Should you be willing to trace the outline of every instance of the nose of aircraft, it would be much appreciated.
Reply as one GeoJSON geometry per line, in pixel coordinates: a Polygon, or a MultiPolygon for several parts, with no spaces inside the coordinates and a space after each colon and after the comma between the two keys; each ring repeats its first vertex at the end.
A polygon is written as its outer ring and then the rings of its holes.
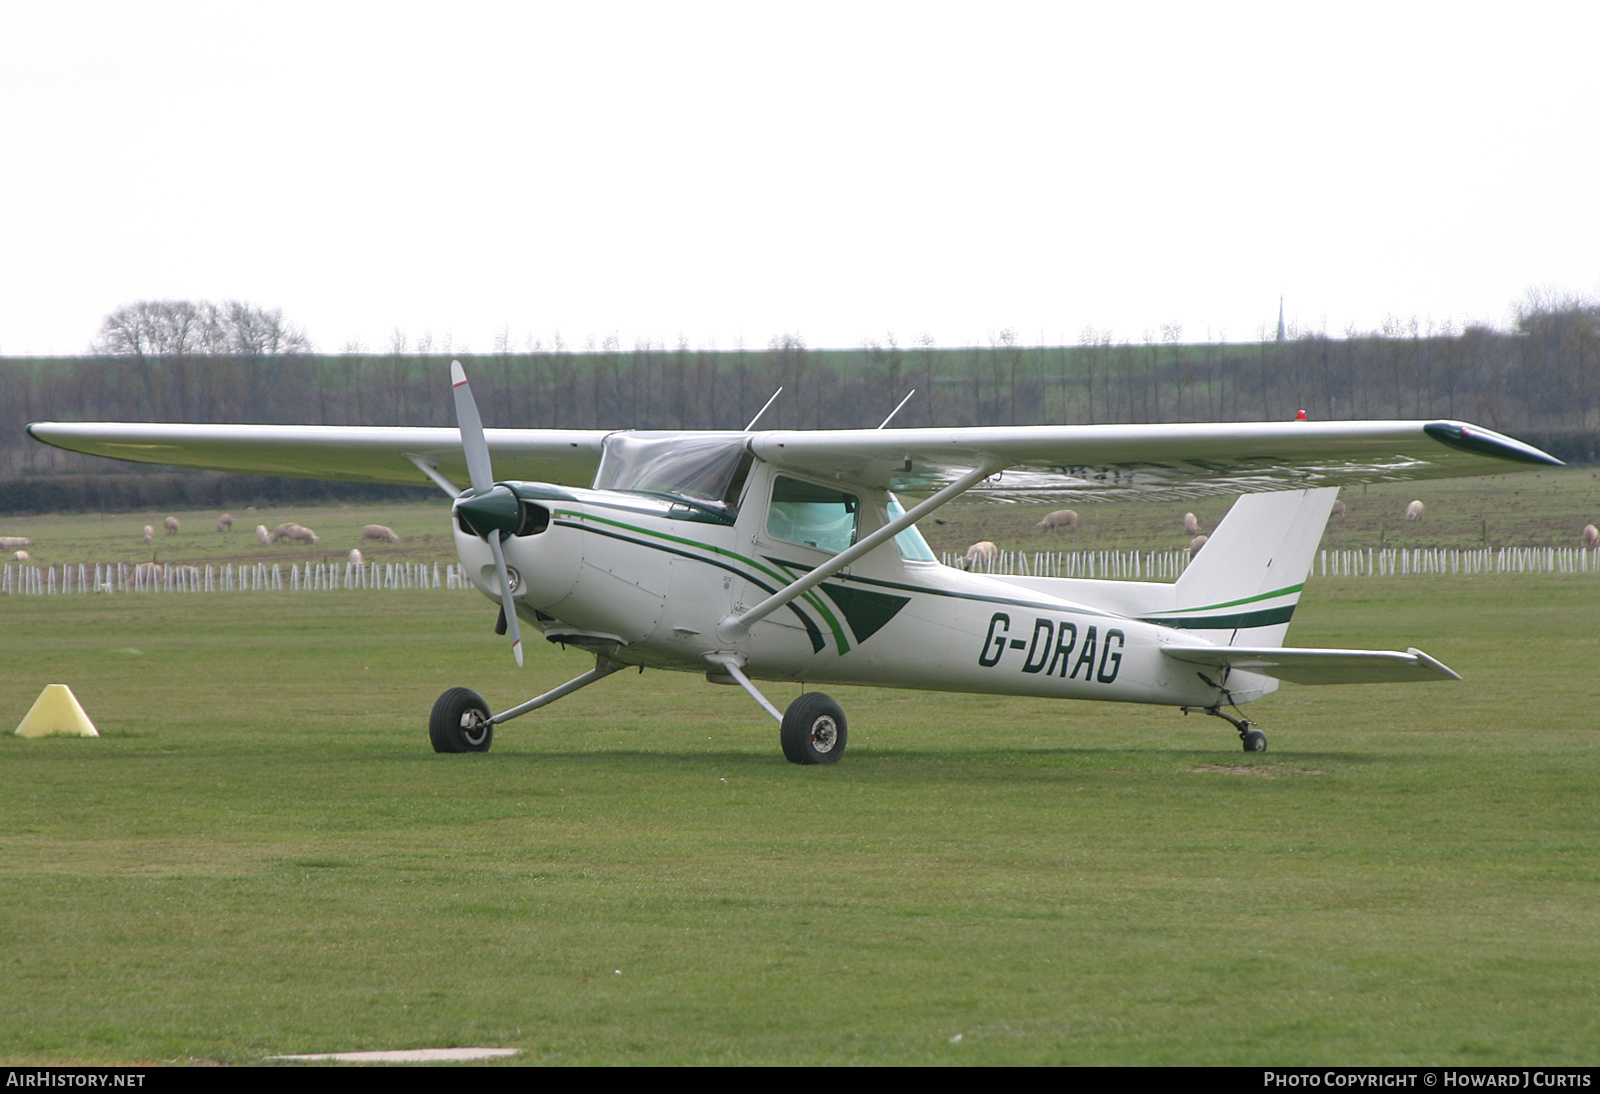
{"type": "Polygon", "coordinates": [[[483,492],[473,491],[460,497],[456,503],[456,511],[461,521],[477,536],[486,537],[493,533],[509,535],[516,531],[520,518],[520,508],[515,493],[506,485],[496,484],[483,492]]]}

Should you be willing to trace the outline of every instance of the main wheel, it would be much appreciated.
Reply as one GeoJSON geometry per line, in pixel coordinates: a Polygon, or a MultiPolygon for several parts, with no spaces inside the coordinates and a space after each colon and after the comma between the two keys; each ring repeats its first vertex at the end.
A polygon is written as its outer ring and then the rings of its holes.
{"type": "Polygon", "coordinates": [[[1251,729],[1245,732],[1242,738],[1244,752],[1265,752],[1267,748],[1267,740],[1265,734],[1258,730],[1251,729]]]}
{"type": "Polygon", "coordinates": [[[837,762],[844,752],[847,741],[847,725],[842,709],[832,698],[823,693],[809,692],[802,695],[789,705],[782,720],[780,734],[784,755],[791,762],[799,764],[825,764],[837,762]]]}
{"type": "Polygon", "coordinates": [[[493,723],[489,721],[490,711],[485,701],[473,690],[457,687],[444,692],[435,703],[430,716],[429,734],[434,750],[440,753],[485,752],[491,747],[493,736],[493,723]]]}

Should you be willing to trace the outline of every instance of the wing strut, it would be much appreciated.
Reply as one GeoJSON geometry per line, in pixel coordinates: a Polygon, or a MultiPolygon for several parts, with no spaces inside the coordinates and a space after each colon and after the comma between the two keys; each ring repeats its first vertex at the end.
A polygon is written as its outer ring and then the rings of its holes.
{"type": "Polygon", "coordinates": [[[746,636],[751,625],[792,601],[937,509],[1004,467],[999,461],[986,461],[908,511],[867,536],[826,563],[811,570],[807,574],[745,611],[731,613],[718,624],[717,634],[723,641],[734,642],[746,636]]]}
{"type": "Polygon", "coordinates": [[[448,495],[453,498],[459,497],[463,491],[440,472],[436,462],[424,456],[408,453],[404,456],[436,485],[448,495]]]}

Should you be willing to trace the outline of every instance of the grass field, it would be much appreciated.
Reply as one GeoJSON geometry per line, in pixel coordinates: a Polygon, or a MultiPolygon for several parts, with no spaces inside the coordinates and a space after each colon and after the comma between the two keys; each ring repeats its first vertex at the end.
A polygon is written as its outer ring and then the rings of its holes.
{"type": "MultiPolygon", "coordinates": [[[[0,536],[26,536],[34,541],[30,553],[37,564],[169,562],[200,565],[342,561],[355,545],[373,562],[444,562],[456,559],[448,524],[448,501],[442,497],[435,502],[364,505],[289,506],[235,513],[235,531],[226,535],[216,533],[217,510],[191,510],[0,517],[0,536]],[[258,524],[271,528],[287,520],[305,524],[322,537],[314,549],[285,543],[260,547],[252,534],[258,524]],[[361,541],[360,528],[369,523],[389,525],[402,537],[398,545],[361,541]],[[175,514],[183,526],[177,536],[161,535],[163,518],[175,514]],[[155,543],[146,545],[141,537],[145,524],[156,529],[155,543]]],[[[1578,547],[1583,525],[1600,522],[1600,471],[1585,467],[1510,476],[1344,488],[1347,515],[1331,519],[1322,545],[1327,548],[1428,547],[1471,549],[1486,547],[1578,547]],[[1429,507],[1422,521],[1406,522],[1405,505],[1417,497],[1429,507]]],[[[941,524],[928,519],[919,526],[936,551],[964,552],[969,544],[987,538],[1009,551],[1116,550],[1162,551],[1188,546],[1182,515],[1193,510],[1207,532],[1213,530],[1233,501],[1231,497],[1162,504],[1077,504],[1081,519],[1076,534],[1045,532],[1034,527],[1044,514],[1063,504],[1013,505],[961,501],[940,511],[941,524]]]]}
{"type": "Polygon", "coordinates": [[[1465,675],[1464,684],[1285,690],[1253,706],[1273,751],[1248,756],[1221,722],[1154,708],[851,689],[835,691],[851,718],[850,753],[838,767],[797,768],[782,761],[773,725],[740,691],[673,674],[620,675],[505,728],[489,755],[436,756],[426,743],[426,711],[446,686],[473,685],[499,708],[585,669],[581,655],[540,647],[520,673],[491,631],[493,607],[468,593],[303,594],[0,598],[0,728],[14,727],[45,683],[70,682],[105,736],[97,740],[0,738],[5,784],[0,849],[0,1059],[7,1063],[258,1061],[269,1054],[447,1045],[514,1045],[536,1063],[810,1063],[1593,1064],[1600,1044],[1600,650],[1590,578],[1521,577],[1312,580],[1289,638],[1294,644],[1425,649],[1465,675]]]}
{"type": "MultiPolygon", "coordinates": [[[[1585,524],[1600,524],[1600,470],[1587,466],[1528,474],[1345,487],[1340,494],[1348,511],[1330,520],[1322,544],[1327,549],[1422,548],[1579,547],[1582,529],[1585,524]],[[1427,509],[1421,521],[1407,522],[1403,513],[1412,499],[1423,500],[1427,509]]],[[[922,529],[936,550],[963,552],[970,543],[988,538],[1005,550],[1047,551],[1082,550],[1159,551],[1188,546],[1191,537],[1182,531],[1184,512],[1194,511],[1204,532],[1214,531],[1234,499],[1217,496],[1185,503],[1000,505],[964,501],[943,510],[944,526],[924,520],[922,529]],[[1035,526],[1046,511],[1067,506],[1081,515],[1076,535],[1039,530],[1035,526]]]]}

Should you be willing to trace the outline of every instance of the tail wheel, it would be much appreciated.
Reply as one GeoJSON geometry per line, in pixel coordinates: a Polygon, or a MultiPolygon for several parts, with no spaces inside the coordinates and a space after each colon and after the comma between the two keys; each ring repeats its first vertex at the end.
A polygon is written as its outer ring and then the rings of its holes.
{"type": "Polygon", "coordinates": [[[487,752],[492,744],[493,729],[488,706],[481,696],[468,688],[451,688],[441,695],[432,708],[429,725],[429,736],[435,751],[440,753],[487,752]]]}
{"type": "Polygon", "coordinates": [[[1265,752],[1267,748],[1267,739],[1264,733],[1258,730],[1250,729],[1241,734],[1244,752],[1265,752]]]}
{"type": "Polygon", "coordinates": [[[810,692],[802,695],[788,706],[781,723],[780,736],[784,756],[791,762],[799,764],[829,764],[837,762],[845,751],[847,740],[847,724],[842,708],[827,694],[810,692]]]}

